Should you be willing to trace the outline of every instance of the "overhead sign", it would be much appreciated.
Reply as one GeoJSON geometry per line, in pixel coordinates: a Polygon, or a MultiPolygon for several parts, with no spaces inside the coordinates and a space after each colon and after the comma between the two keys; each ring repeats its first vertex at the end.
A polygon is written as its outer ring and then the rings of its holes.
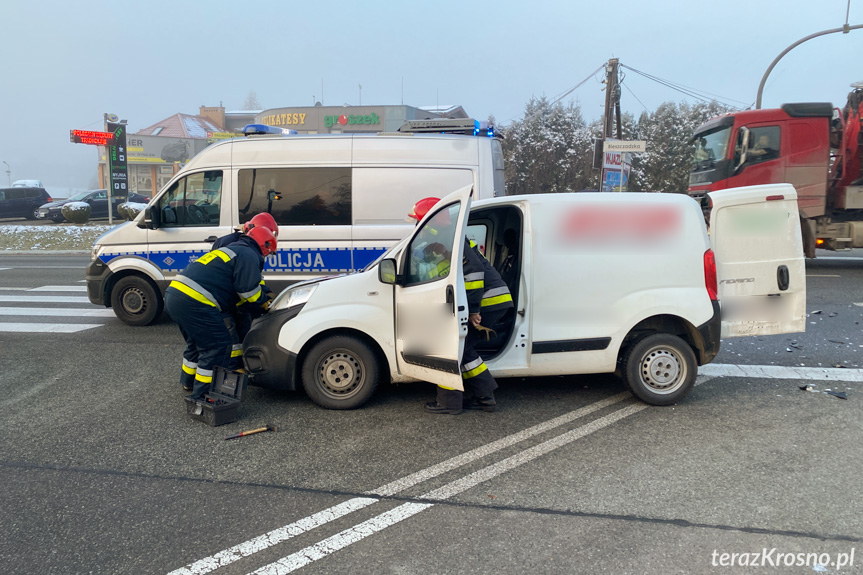
{"type": "Polygon", "coordinates": [[[73,143],[80,143],[94,145],[99,145],[103,146],[108,145],[113,141],[114,134],[110,132],[103,132],[79,130],[70,130],[70,141],[73,143]]]}
{"type": "Polygon", "coordinates": [[[641,153],[646,151],[646,141],[632,141],[610,140],[604,140],[603,149],[606,152],[632,152],[641,153]]]}

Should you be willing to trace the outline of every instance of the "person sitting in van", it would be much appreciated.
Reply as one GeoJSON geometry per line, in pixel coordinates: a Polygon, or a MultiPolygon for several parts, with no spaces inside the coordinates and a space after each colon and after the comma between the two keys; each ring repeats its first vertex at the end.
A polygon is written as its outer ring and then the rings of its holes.
{"type": "MultiPolygon", "coordinates": [[[[476,345],[491,332],[493,327],[514,304],[509,290],[498,273],[479,251],[475,243],[465,237],[463,256],[463,271],[469,311],[469,326],[460,365],[465,392],[438,385],[436,401],[425,403],[425,409],[432,413],[458,415],[465,409],[492,412],[497,408],[493,393],[498,386],[494,378],[476,349],[476,345]]],[[[416,203],[408,216],[418,223],[440,199],[426,198],[416,203]]],[[[433,243],[426,246],[435,254],[433,243]]],[[[447,272],[450,265],[447,258],[447,272]]]]}

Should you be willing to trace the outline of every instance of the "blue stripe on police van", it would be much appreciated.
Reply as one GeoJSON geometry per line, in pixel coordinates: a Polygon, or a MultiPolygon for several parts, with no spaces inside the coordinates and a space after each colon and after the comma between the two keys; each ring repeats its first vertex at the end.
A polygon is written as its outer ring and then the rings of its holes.
{"type": "MultiPolygon", "coordinates": [[[[342,273],[365,267],[388,249],[381,247],[346,248],[333,247],[331,248],[304,248],[282,249],[266,258],[264,272],[342,273]]],[[[181,272],[191,263],[208,252],[201,250],[177,250],[173,251],[134,252],[102,253],[99,257],[106,264],[119,256],[135,256],[147,259],[164,271],[169,272],[181,272]]]]}

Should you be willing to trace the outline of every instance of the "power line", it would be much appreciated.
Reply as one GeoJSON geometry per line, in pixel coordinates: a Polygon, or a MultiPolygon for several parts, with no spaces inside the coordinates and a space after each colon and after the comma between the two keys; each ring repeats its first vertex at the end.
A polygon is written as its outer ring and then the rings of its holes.
{"type": "Polygon", "coordinates": [[[711,93],[660,78],[625,65],[621,64],[621,66],[653,81],[701,101],[708,103],[711,101],[719,101],[724,104],[733,107],[745,106],[746,102],[741,101],[711,93]],[[733,102],[738,105],[732,105],[733,102]]]}

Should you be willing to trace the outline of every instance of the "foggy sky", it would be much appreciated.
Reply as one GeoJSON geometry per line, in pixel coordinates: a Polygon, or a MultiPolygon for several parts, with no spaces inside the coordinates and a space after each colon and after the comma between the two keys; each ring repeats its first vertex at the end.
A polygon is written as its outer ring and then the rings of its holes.
{"type": "MultiPolygon", "coordinates": [[[[152,0],[148,2],[6,0],[0,8],[0,114],[0,158],[11,166],[11,179],[41,179],[50,188],[87,188],[95,185],[97,147],[69,143],[69,129],[101,130],[104,112],[128,120],[130,134],[176,113],[196,114],[201,104],[239,110],[252,89],[264,108],[312,105],[316,100],[333,105],[368,105],[462,105],[469,115],[482,120],[492,114],[501,125],[520,119],[531,96],[554,98],[576,85],[612,56],[637,70],[748,106],[754,104],[758,85],[770,62],[789,45],[810,34],[844,25],[848,0],[727,0],[712,2],[669,0],[600,2],[576,0],[395,2],[391,1],[176,1],[152,0]]],[[[763,96],[763,108],[794,101],[827,101],[842,107],[852,82],[863,81],[863,29],[814,39],[792,50],[772,72],[763,96]]],[[[624,80],[622,109],[637,115],[666,101],[696,103],[694,99],[629,71],[624,80]]],[[[579,103],[587,120],[601,117],[604,94],[599,73],[563,101],[579,103]]],[[[863,0],[851,0],[850,25],[863,24],[863,0]]],[[[0,162],[0,185],[7,186],[6,165],[0,162]]]]}

